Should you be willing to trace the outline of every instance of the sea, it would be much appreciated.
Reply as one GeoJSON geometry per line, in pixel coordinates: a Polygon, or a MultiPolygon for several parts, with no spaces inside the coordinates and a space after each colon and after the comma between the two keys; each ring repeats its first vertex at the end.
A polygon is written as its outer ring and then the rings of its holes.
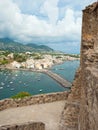
{"type": "MultiPolygon", "coordinates": [[[[20,92],[28,92],[32,95],[43,94],[48,93],[59,92],[66,91],[70,90],[68,88],[64,88],[54,80],[47,75],[42,73],[32,72],[28,71],[10,70],[2,70],[1,68],[0,73],[0,99],[10,98],[20,92]]],[[[71,82],[73,82],[76,70],[78,69],[80,62],[81,61],[67,61],[62,64],[56,65],[49,69],[52,71],[58,74],[62,77],[71,82]]]]}

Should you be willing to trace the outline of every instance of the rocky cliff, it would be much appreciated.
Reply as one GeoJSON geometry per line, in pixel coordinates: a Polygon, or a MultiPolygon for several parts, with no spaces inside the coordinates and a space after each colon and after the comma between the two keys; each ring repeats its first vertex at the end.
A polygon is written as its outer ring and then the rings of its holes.
{"type": "Polygon", "coordinates": [[[60,130],[97,130],[98,128],[98,2],[96,2],[91,5],[87,7],[86,8],[83,12],[82,32],[81,49],[81,54],[80,67],[76,74],[75,80],[70,94],[69,95],[67,103],[65,105],[64,111],[63,111],[60,124],[60,130]]]}

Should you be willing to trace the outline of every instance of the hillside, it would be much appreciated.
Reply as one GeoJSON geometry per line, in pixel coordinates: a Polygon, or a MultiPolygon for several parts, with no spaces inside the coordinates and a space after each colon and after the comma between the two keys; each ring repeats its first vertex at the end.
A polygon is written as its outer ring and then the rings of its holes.
{"type": "Polygon", "coordinates": [[[19,52],[23,52],[30,51],[31,52],[32,51],[37,52],[38,51],[43,52],[41,51],[47,52],[48,51],[49,52],[54,50],[49,47],[44,45],[37,45],[32,43],[24,45],[24,44],[16,42],[10,39],[6,38],[2,38],[1,40],[0,38],[0,50],[4,51],[19,52]]]}

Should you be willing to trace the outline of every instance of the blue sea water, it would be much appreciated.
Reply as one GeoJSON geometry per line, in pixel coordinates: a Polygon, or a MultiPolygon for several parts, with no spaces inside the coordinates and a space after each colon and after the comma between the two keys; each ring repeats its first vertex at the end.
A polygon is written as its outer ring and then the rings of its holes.
{"type": "MultiPolygon", "coordinates": [[[[33,95],[45,93],[57,92],[66,91],[69,89],[65,88],[64,88],[51,78],[48,76],[44,74],[40,73],[25,71],[20,71],[12,70],[14,71],[8,70],[0,70],[0,99],[8,98],[18,93],[19,92],[25,91],[28,92],[33,95]]],[[[58,65],[52,67],[51,70],[59,74],[63,77],[72,82],[74,77],[75,72],[79,65],[79,61],[75,61],[71,62],[72,61],[66,61],[65,63],[58,65]]]]}
{"type": "Polygon", "coordinates": [[[58,74],[67,80],[71,82],[74,80],[75,73],[79,66],[80,62],[79,60],[74,60],[76,61],[67,61],[62,64],[54,66],[51,68],[52,71],[58,74]]]}

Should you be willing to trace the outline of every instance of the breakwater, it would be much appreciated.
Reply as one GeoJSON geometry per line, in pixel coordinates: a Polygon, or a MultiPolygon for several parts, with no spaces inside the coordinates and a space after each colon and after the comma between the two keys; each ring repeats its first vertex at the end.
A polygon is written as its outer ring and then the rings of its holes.
{"type": "Polygon", "coordinates": [[[72,84],[68,81],[57,74],[51,71],[47,70],[42,72],[46,74],[55,80],[62,86],[65,88],[70,88],[72,84]]]}

